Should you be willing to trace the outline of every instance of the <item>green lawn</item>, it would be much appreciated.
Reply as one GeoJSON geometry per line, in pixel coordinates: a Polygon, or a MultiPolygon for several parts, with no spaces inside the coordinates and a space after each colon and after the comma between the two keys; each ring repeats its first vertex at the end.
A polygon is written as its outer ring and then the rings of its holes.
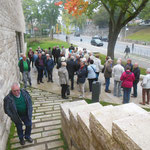
{"type": "Polygon", "coordinates": [[[146,41],[144,42],[148,41],[149,43],[150,39],[150,26],[149,28],[143,29],[139,31],[134,33],[127,37],[127,39],[135,40],[140,41],[144,41],[142,42],[146,41]]]}
{"type": "Polygon", "coordinates": [[[49,47],[53,48],[52,47],[59,45],[60,49],[63,45],[66,49],[67,48],[70,46],[68,43],[58,40],[54,39],[55,40],[51,40],[47,38],[40,39],[42,38],[38,38],[34,39],[28,39],[27,42],[27,52],[31,46],[34,52],[37,48],[39,46],[44,49],[48,49],[49,47]]]}

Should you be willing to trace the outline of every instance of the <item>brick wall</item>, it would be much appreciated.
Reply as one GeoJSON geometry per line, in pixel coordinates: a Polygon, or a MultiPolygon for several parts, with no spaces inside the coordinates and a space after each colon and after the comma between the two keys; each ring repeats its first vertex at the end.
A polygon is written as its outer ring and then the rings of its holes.
{"type": "Polygon", "coordinates": [[[19,72],[17,64],[18,62],[18,56],[20,52],[20,51],[25,52],[24,45],[24,37],[23,33],[25,32],[25,25],[23,13],[21,0],[0,0],[0,150],[4,150],[6,146],[7,140],[9,133],[10,125],[11,123],[9,118],[4,114],[3,107],[3,99],[8,93],[10,89],[11,84],[15,81],[19,81],[19,72]],[[16,32],[20,34],[20,48],[17,48],[16,39],[16,32]]]}

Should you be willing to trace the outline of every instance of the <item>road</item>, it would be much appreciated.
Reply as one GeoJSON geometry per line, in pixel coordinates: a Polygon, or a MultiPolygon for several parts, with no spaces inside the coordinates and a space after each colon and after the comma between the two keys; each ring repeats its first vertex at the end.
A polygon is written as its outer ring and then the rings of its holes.
{"type": "MultiPolygon", "coordinates": [[[[150,47],[142,45],[134,44],[134,50],[132,54],[132,44],[130,43],[121,42],[117,42],[116,44],[115,51],[115,58],[121,58],[125,61],[127,60],[125,59],[124,58],[124,51],[127,44],[130,47],[131,51],[131,53],[130,58],[131,58],[133,63],[138,62],[140,67],[146,68],[150,67],[150,47]]],[[[99,52],[106,55],[107,53],[107,47],[108,43],[103,41],[104,45],[103,47],[99,47],[93,46],[90,44],[91,39],[92,38],[88,36],[84,36],[76,37],[72,35],[70,35],[70,43],[72,43],[76,45],[78,45],[78,47],[85,48],[89,51],[94,52],[99,52]],[[82,37],[82,43],[80,40],[82,37]]],[[[65,35],[59,34],[61,35],[56,35],[54,36],[57,40],[58,39],[65,41],[65,35]]]]}

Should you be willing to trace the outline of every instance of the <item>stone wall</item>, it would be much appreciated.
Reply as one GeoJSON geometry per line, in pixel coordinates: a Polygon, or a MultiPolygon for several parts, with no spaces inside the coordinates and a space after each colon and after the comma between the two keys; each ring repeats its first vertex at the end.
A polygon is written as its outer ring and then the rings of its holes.
{"type": "Polygon", "coordinates": [[[10,89],[11,84],[15,81],[19,81],[19,72],[17,64],[18,62],[18,58],[20,54],[20,52],[25,52],[24,45],[24,39],[25,25],[23,13],[21,0],[0,0],[0,67],[0,117],[0,150],[4,150],[5,149],[8,136],[11,123],[9,118],[4,114],[3,107],[3,99],[8,93],[10,89]],[[16,34],[17,36],[18,34],[17,39],[16,38],[16,34]]]}
{"type": "Polygon", "coordinates": [[[69,146],[69,150],[149,150],[150,145],[149,141],[150,137],[150,113],[141,108],[137,105],[133,103],[126,104],[117,106],[113,106],[111,105],[103,107],[100,103],[87,104],[84,100],[80,101],[68,103],[61,104],[62,124],[62,130],[69,146]]]}

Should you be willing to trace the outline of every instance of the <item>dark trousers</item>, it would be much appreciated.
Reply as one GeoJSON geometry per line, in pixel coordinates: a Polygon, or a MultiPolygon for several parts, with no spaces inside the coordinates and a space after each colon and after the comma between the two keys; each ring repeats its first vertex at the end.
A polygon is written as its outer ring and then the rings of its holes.
{"type": "Polygon", "coordinates": [[[123,104],[128,103],[129,103],[130,98],[131,88],[125,88],[124,86],[123,91],[123,104]]]}
{"type": "Polygon", "coordinates": [[[108,91],[109,89],[110,82],[110,78],[105,78],[106,85],[105,86],[105,91],[108,91]]]}
{"type": "Polygon", "coordinates": [[[147,102],[146,103],[149,104],[150,96],[150,89],[142,89],[142,94],[143,104],[145,104],[145,96],[147,95],[147,102]]]}
{"type": "Polygon", "coordinates": [[[56,56],[53,55],[54,61],[55,65],[56,63],[56,56]]]}
{"type": "Polygon", "coordinates": [[[133,83],[133,96],[136,97],[137,97],[137,83],[133,83]]]}
{"type": "Polygon", "coordinates": [[[59,58],[60,57],[56,57],[56,62],[58,66],[59,58]]]}
{"type": "Polygon", "coordinates": [[[44,67],[43,69],[43,67],[39,67],[38,70],[38,76],[37,80],[38,82],[42,82],[43,74],[44,67]]]}
{"type": "Polygon", "coordinates": [[[25,135],[23,129],[23,124],[16,124],[17,131],[19,139],[22,140],[25,136],[26,139],[30,138],[32,127],[32,121],[27,118],[29,117],[25,116],[20,116],[20,117],[26,128],[25,129],[25,135]]]}
{"type": "Polygon", "coordinates": [[[61,94],[62,98],[66,97],[66,94],[68,86],[67,84],[61,84],[62,89],[61,90],[61,94]]]}
{"type": "Polygon", "coordinates": [[[88,79],[89,81],[89,89],[91,93],[92,91],[92,85],[93,81],[97,80],[95,79],[88,79]]]}
{"type": "Polygon", "coordinates": [[[53,78],[52,74],[53,70],[47,71],[48,73],[48,81],[53,81],[52,76],[53,78]]]}
{"type": "Polygon", "coordinates": [[[69,78],[71,81],[71,90],[75,89],[74,88],[74,74],[73,76],[69,76],[69,78]]]}

